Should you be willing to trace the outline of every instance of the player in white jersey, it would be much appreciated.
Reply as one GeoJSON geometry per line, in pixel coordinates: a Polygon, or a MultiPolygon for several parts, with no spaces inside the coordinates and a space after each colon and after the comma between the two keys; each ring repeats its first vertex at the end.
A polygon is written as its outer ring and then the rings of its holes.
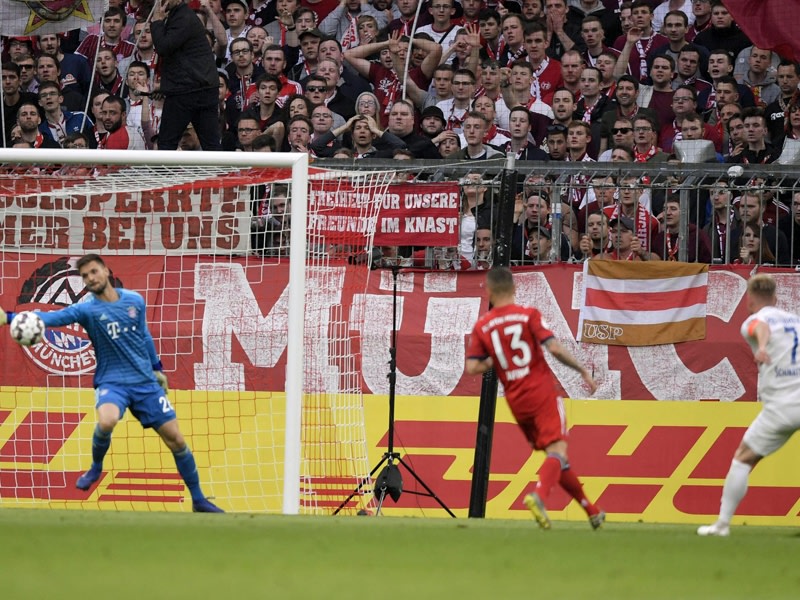
{"type": "Polygon", "coordinates": [[[800,317],[776,307],[777,300],[775,280],[770,275],[758,274],[749,279],[747,293],[747,307],[751,315],[742,325],[741,332],[752,348],[759,371],[758,396],[764,407],[747,430],[735,454],[724,484],[718,521],[710,525],[699,527],[697,533],[702,536],[728,536],[730,522],[747,489],[749,473],[760,460],[781,448],[800,427],[800,358],[798,354],[798,336],[800,332],[800,317]]]}

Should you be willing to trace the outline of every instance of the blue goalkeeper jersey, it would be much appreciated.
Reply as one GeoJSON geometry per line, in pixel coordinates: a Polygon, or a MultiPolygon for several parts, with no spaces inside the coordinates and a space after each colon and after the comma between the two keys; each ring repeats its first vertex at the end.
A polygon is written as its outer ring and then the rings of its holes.
{"type": "Polygon", "coordinates": [[[76,323],[80,324],[86,330],[93,345],[97,363],[94,379],[95,388],[103,384],[122,385],[136,385],[148,383],[157,383],[153,370],[161,368],[153,340],[145,320],[145,302],[141,295],[129,290],[117,288],[119,299],[115,302],[102,301],[93,296],[89,300],[72,305],[61,310],[49,312],[38,312],[46,326],[55,327],[76,323]]]}

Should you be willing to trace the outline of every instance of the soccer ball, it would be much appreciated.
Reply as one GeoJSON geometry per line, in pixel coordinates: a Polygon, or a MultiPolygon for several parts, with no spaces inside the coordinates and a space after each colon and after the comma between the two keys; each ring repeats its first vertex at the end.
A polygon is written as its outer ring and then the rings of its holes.
{"type": "Polygon", "coordinates": [[[11,337],[19,344],[23,346],[31,346],[37,344],[42,340],[45,329],[45,325],[41,318],[36,313],[28,311],[17,313],[10,324],[10,329],[11,337]]]}

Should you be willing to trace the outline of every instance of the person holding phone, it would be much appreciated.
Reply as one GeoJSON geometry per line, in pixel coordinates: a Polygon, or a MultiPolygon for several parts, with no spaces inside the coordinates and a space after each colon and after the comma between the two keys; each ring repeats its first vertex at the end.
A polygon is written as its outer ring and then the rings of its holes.
{"type": "Polygon", "coordinates": [[[206,38],[205,29],[197,16],[183,0],[160,0],[154,9],[151,32],[155,48],[161,62],[161,80],[159,93],[165,97],[159,134],[159,150],[173,150],[177,148],[181,136],[189,123],[193,124],[203,150],[222,150],[218,125],[218,98],[219,78],[212,50],[206,38]]]}

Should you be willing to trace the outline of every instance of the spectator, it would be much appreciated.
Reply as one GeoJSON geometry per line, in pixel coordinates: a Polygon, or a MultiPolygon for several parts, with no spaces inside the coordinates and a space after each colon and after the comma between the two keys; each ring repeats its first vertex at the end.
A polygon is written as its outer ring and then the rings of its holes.
{"type": "Polygon", "coordinates": [[[779,99],[781,91],[771,70],[772,51],[752,46],[748,60],[749,68],[742,76],[740,82],[748,86],[753,94],[757,106],[764,107],[779,99]]]}
{"type": "Polygon", "coordinates": [[[743,110],[738,103],[728,103],[719,110],[719,121],[717,125],[718,128],[722,127],[723,137],[723,148],[726,157],[729,154],[733,147],[731,143],[729,132],[729,123],[732,118],[737,117],[743,128],[743,122],[741,121],[742,111],[743,110]]]}
{"type": "MultiPolygon", "coordinates": [[[[686,13],[679,10],[674,10],[667,13],[664,19],[664,26],[659,32],[667,37],[669,44],[661,47],[654,54],[659,55],[664,54],[668,55],[678,64],[679,53],[686,46],[692,44],[687,38],[690,26],[690,20],[686,13]]],[[[698,51],[700,55],[700,63],[701,71],[705,71],[709,53],[708,49],[701,46],[694,46],[698,51]]]]}
{"type": "Polygon", "coordinates": [[[530,161],[530,160],[543,161],[548,160],[549,156],[530,140],[534,117],[525,107],[517,106],[511,109],[509,120],[509,127],[510,141],[505,144],[504,149],[506,153],[513,152],[517,160],[530,161]]]}
{"type": "Polygon", "coordinates": [[[620,51],[620,57],[617,64],[615,75],[620,76],[626,72],[630,74],[640,82],[645,82],[650,74],[649,65],[658,49],[669,44],[669,39],[655,31],[652,26],[652,9],[647,0],[635,0],[632,4],[632,18],[634,26],[624,35],[620,35],[613,45],[616,50],[620,51]]]}
{"type": "Polygon", "coordinates": [[[323,59],[318,62],[316,74],[324,78],[327,85],[328,92],[324,102],[332,111],[346,119],[348,119],[356,114],[355,107],[355,97],[347,97],[342,91],[342,87],[344,82],[341,76],[341,68],[337,62],[331,59],[323,59]]]}
{"type": "Polygon", "coordinates": [[[701,32],[694,38],[693,43],[705,47],[710,51],[722,49],[728,52],[730,56],[736,56],[745,48],[753,44],[734,22],[728,10],[721,0],[712,0],[711,16],[710,20],[711,26],[701,32]]]}
{"type": "Polygon", "coordinates": [[[412,103],[406,100],[397,100],[390,110],[388,130],[393,134],[401,139],[405,143],[407,148],[415,158],[433,159],[442,157],[439,152],[430,139],[414,132],[414,108],[412,103]]]}
{"type": "Polygon", "coordinates": [[[24,36],[17,36],[15,37],[8,38],[7,45],[8,58],[15,63],[20,59],[24,57],[33,57],[33,38],[24,36]]]}
{"type": "MultiPolygon", "coordinates": [[[[665,152],[671,152],[674,141],[682,140],[681,130],[684,118],[690,114],[696,114],[697,98],[693,88],[686,86],[680,86],[673,95],[673,111],[675,115],[673,122],[662,126],[659,138],[659,144],[665,152]]],[[[721,152],[722,146],[722,138],[717,129],[706,123],[703,128],[703,138],[714,142],[715,152],[721,152]]]]}
{"type": "Polygon", "coordinates": [[[180,139],[177,149],[181,151],[198,151],[202,150],[198,137],[191,123],[190,123],[185,130],[180,139]]]}
{"type": "Polygon", "coordinates": [[[573,49],[582,42],[580,35],[580,23],[567,21],[567,0],[545,0],[545,17],[550,43],[547,49],[547,53],[550,57],[558,60],[568,51],[573,49]]]}
{"type": "Polygon", "coordinates": [[[63,147],[69,149],[88,149],[91,147],[89,139],[86,135],[79,131],[69,134],[66,138],[63,147]]]}
{"type": "Polygon", "coordinates": [[[495,102],[489,97],[484,95],[474,99],[472,103],[472,110],[485,115],[489,121],[489,126],[484,139],[484,143],[497,148],[502,147],[511,140],[510,135],[508,131],[499,129],[496,123],[496,119],[495,102]]]}
{"type": "Polygon", "coordinates": [[[287,120],[299,115],[310,118],[313,109],[313,105],[309,99],[303,95],[292,95],[287,100],[286,105],[286,109],[287,125],[289,121],[287,120]]]}
{"type": "Polygon", "coordinates": [[[256,82],[265,70],[253,64],[253,48],[250,41],[241,36],[230,43],[230,54],[233,61],[226,67],[229,77],[229,87],[236,109],[241,112],[246,110],[258,102],[258,91],[256,82]]]}
{"type": "Polygon", "coordinates": [[[595,62],[595,67],[600,71],[601,77],[601,81],[600,85],[602,94],[610,100],[613,99],[616,86],[616,78],[614,73],[618,60],[618,56],[615,50],[611,49],[602,52],[595,62]]]}
{"type": "Polygon", "coordinates": [[[127,86],[118,68],[116,56],[112,50],[107,48],[102,48],[98,51],[95,69],[94,89],[105,89],[110,94],[126,98],[128,94],[127,86]]]}
{"type": "Polygon", "coordinates": [[[527,53],[524,42],[524,30],[523,21],[520,15],[512,13],[508,13],[502,17],[501,26],[503,43],[500,46],[500,50],[497,59],[501,67],[506,68],[510,68],[517,61],[525,57],[527,53]]]}
{"type": "Polygon", "coordinates": [[[288,125],[287,143],[291,151],[306,153],[310,151],[311,136],[313,129],[313,124],[309,118],[302,116],[295,116],[290,119],[288,125]]]}
{"type": "MultiPolygon", "coordinates": [[[[148,68],[150,73],[154,76],[158,60],[152,38],[149,21],[138,20],[133,28],[133,38],[135,41],[135,49],[131,55],[123,58],[118,61],[118,68],[123,77],[126,77],[128,68],[132,62],[137,61],[145,63],[148,68]]],[[[151,86],[154,82],[152,77],[149,82],[151,86]]]]}
{"type": "MultiPolygon", "coordinates": [[[[673,261],[678,261],[681,205],[679,196],[673,195],[665,199],[664,210],[664,231],[657,232],[653,239],[653,250],[662,260],[673,261]]],[[[712,258],[710,247],[710,241],[705,231],[698,228],[694,223],[689,223],[687,235],[687,257],[686,262],[712,263],[712,258]]]]}
{"type": "Polygon", "coordinates": [[[254,65],[263,67],[263,54],[264,50],[267,46],[267,34],[265,29],[260,26],[251,26],[245,37],[251,43],[253,50],[253,61],[254,65]]]}
{"type": "Polygon", "coordinates": [[[455,70],[452,65],[446,64],[441,64],[434,69],[431,88],[427,94],[423,94],[421,90],[418,91],[422,96],[418,95],[411,85],[409,92],[414,99],[415,104],[422,107],[423,110],[431,106],[435,106],[440,102],[449,99],[453,97],[452,83],[455,70]]]}
{"type": "Polygon", "coordinates": [[[740,241],[747,226],[758,233],[757,238],[766,242],[773,257],[777,257],[777,261],[771,260],[772,264],[787,265],[791,264],[791,257],[790,248],[785,234],[773,224],[765,222],[764,216],[765,210],[765,198],[762,192],[755,190],[747,190],[740,196],[738,206],[740,226],[731,232],[731,246],[741,250],[744,242],[740,241]]]}
{"type": "Polygon", "coordinates": [[[405,148],[405,143],[389,131],[380,129],[374,117],[358,115],[350,119],[348,123],[350,129],[353,146],[353,155],[354,159],[377,158],[393,158],[397,150],[405,148]]]}
{"type": "Polygon", "coordinates": [[[728,154],[725,156],[726,162],[732,162],[738,154],[744,151],[747,146],[745,134],[744,123],[741,113],[739,115],[730,117],[727,123],[726,129],[728,136],[728,154]]]}
{"type": "Polygon", "coordinates": [[[780,96],[766,107],[765,112],[769,138],[775,146],[782,147],[781,141],[785,134],[785,127],[789,115],[788,108],[800,83],[800,64],[783,59],[777,69],[777,83],[780,89],[780,96]]]}
{"type": "Polygon", "coordinates": [[[60,144],[49,136],[44,136],[40,129],[41,123],[41,118],[38,107],[35,103],[28,102],[24,102],[18,106],[16,116],[17,124],[19,129],[19,133],[16,137],[13,129],[10,133],[10,142],[13,144],[20,141],[30,144],[32,148],[61,148],[60,144]]]}
{"type": "MultiPolygon", "coordinates": [[[[593,136],[597,141],[595,146],[599,146],[600,132],[600,121],[603,113],[609,108],[611,103],[608,97],[601,93],[600,85],[601,77],[599,70],[593,67],[587,67],[582,71],[580,79],[580,84],[582,96],[576,107],[575,115],[575,119],[585,122],[592,126],[593,136]]],[[[596,148],[594,148],[594,155],[597,155],[596,148]]]]}
{"type": "Polygon", "coordinates": [[[471,262],[471,268],[478,270],[487,270],[491,268],[493,263],[493,232],[491,228],[484,226],[480,226],[475,230],[474,239],[474,251],[473,258],[471,262]]]}
{"type": "MultiPolygon", "coordinates": [[[[335,61],[339,69],[340,75],[340,79],[337,84],[342,95],[348,98],[356,98],[362,93],[372,91],[369,85],[350,65],[345,63],[342,48],[339,42],[334,39],[324,39],[320,41],[319,50],[319,61],[327,59],[335,61]]],[[[431,67],[431,73],[435,66],[435,62],[431,67]]],[[[430,73],[428,76],[428,84],[430,81],[430,73]]]]}
{"type": "Polygon", "coordinates": [[[800,104],[793,102],[788,105],[786,112],[785,123],[786,131],[785,135],[786,139],[800,139],[800,104]]]}
{"type": "Polygon", "coordinates": [[[132,55],[136,48],[134,44],[121,38],[127,18],[123,9],[117,6],[110,6],[103,15],[102,24],[102,35],[92,34],[85,37],[76,50],[76,54],[86,59],[90,68],[93,69],[98,47],[111,50],[116,63],[124,58],[132,55]]]}
{"type": "Polygon", "coordinates": [[[640,85],[639,89],[638,104],[651,110],[657,117],[658,125],[662,127],[674,120],[673,101],[674,92],[671,83],[675,73],[675,63],[669,55],[660,55],[653,58],[651,69],[651,76],[652,86],[640,85]]]}
{"type": "Polygon", "coordinates": [[[222,7],[224,11],[224,16],[227,27],[227,38],[225,42],[228,52],[225,57],[228,62],[232,59],[232,42],[237,39],[246,39],[246,34],[250,27],[246,22],[250,9],[247,0],[222,0],[222,7]]]}
{"type": "Polygon", "coordinates": [[[445,130],[438,136],[431,141],[436,145],[438,153],[438,158],[445,158],[447,159],[454,158],[461,148],[459,137],[456,133],[451,130],[445,130]]]}
{"type": "Polygon", "coordinates": [[[567,127],[560,124],[554,124],[547,128],[547,134],[546,141],[548,149],[548,154],[551,161],[563,161],[567,160],[567,127]]]}
{"type": "Polygon", "coordinates": [[[433,140],[445,130],[446,122],[442,110],[435,106],[431,106],[424,109],[421,116],[420,125],[420,130],[421,134],[426,136],[433,140]]]}
{"type": "MultiPolygon", "coordinates": [[[[608,148],[611,142],[612,128],[618,118],[626,118],[630,120],[642,115],[648,115],[657,119],[656,113],[650,109],[638,106],[639,83],[633,77],[626,75],[621,77],[617,83],[614,94],[614,100],[601,117],[601,149],[608,148]]],[[[632,139],[630,145],[634,144],[632,139]]]]}
{"type": "Polygon", "coordinates": [[[524,42],[528,57],[528,61],[532,68],[532,79],[530,93],[532,97],[549,105],[552,104],[552,100],[555,90],[562,86],[561,65],[557,60],[549,58],[546,53],[547,45],[547,28],[540,22],[532,22],[525,27],[524,42]]]}
{"type": "MultiPolygon", "coordinates": [[[[684,117],[681,126],[681,139],[687,141],[707,139],[704,136],[704,130],[707,126],[700,115],[694,112],[690,112],[684,117]]],[[[722,154],[715,151],[715,156],[708,158],[702,162],[724,162],[724,158],[722,154]]],[[[700,162],[699,158],[693,158],[688,162],[700,162]]],[[[687,162],[685,159],[683,162],[687,162]]]]}
{"type": "Polygon", "coordinates": [[[486,60],[481,63],[480,74],[480,82],[482,90],[482,95],[480,89],[475,93],[479,96],[484,96],[491,99],[494,104],[495,118],[495,122],[502,130],[508,130],[508,125],[509,109],[503,98],[500,85],[502,78],[500,67],[498,62],[494,60],[486,60]]]}
{"type": "Polygon", "coordinates": [[[535,20],[542,20],[545,18],[543,0],[523,0],[519,3],[521,6],[521,14],[527,22],[535,20]]]}
{"type": "Polygon", "coordinates": [[[608,219],[605,213],[600,210],[596,210],[589,214],[586,220],[586,232],[581,236],[579,246],[583,261],[602,254],[609,246],[608,223],[608,219]]]}
{"type": "Polygon", "coordinates": [[[3,124],[3,139],[7,147],[11,142],[10,136],[11,130],[17,122],[17,112],[23,103],[33,103],[35,106],[37,102],[37,97],[34,93],[20,91],[20,70],[18,65],[12,62],[3,62],[2,67],[3,115],[4,119],[3,124]]]}
{"type": "MultiPolygon", "coordinates": [[[[598,158],[598,162],[607,162],[612,160],[612,150],[621,146],[628,148],[633,153],[632,149],[634,142],[633,124],[631,120],[626,118],[617,118],[614,122],[611,132],[611,143],[609,148],[603,151],[598,158]]],[[[635,158],[631,156],[631,163],[635,158]]],[[[605,144],[605,139],[602,143],[605,144]]]]}
{"type": "Polygon", "coordinates": [[[282,48],[276,44],[272,44],[265,47],[263,52],[262,65],[265,72],[278,78],[281,85],[276,103],[277,107],[284,107],[288,98],[294,94],[302,94],[302,88],[298,82],[289,79],[284,73],[286,66],[286,59],[282,48]]]}
{"type": "Polygon", "coordinates": [[[455,0],[432,0],[428,7],[428,11],[432,19],[431,24],[418,27],[416,32],[428,34],[433,41],[439,44],[445,54],[455,43],[457,34],[460,29],[457,24],[452,21],[455,14],[454,4],[455,0]]]}
{"type": "Polygon", "coordinates": [[[683,85],[691,85],[697,94],[708,93],[712,86],[711,83],[700,78],[700,62],[702,57],[699,46],[687,45],[680,50],[677,60],[677,74],[672,83],[673,90],[683,85]]]}
{"type": "Polygon", "coordinates": [[[792,221],[790,232],[791,248],[791,264],[796,266],[796,265],[800,264],[800,191],[794,191],[792,195],[792,203],[791,207],[792,221]]]}
{"type": "Polygon", "coordinates": [[[219,80],[212,51],[206,39],[203,27],[196,15],[182,0],[165,0],[164,4],[157,5],[154,11],[151,29],[155,47],[160,59],[160,91],[165,97],[159,133],[159,149],[168,150],[177,148],[178,141],[188,123],[192,122],[204,151],[221,149],[217,117],[219,80]]]}
{"type": "Polygon", "coordinates": [[[687,35],[687,42],[692,43],[700,32],[708,29],[711,25],[711,0],[694,0],[692,6],[692,14],[694,18],[694,23],[689,28],[687,35]]]}
{"type": "Polygon", "coordinates": [[[277,100],[281,86],[280,80],[276,76],[264,73],[257,79],[258,103],[246,113],[257,118],[259,131],[271,135],[279,147],[281,146],[285,135],[284,113],[277,105],[277,100]]]}
{"type": "Polygon", "coordinates": [[[736,256],[735,249],[730,246],[730,233],[740,226],[738,215],[732,202],[732,194],[727,179],[721,178],[712,187],[710,196],[712,207],[711,217],[703,228],[708,238],[714,262],[730,263],[736,256]]]}
{"type": "Polygon", "coordinates": [[[438,103],[437,107],[442,111],[446,118],[446,129],[450,129],[458,133],[462,133],[462,126],[469,111],[475,90],[476,79],[474,74],[469,69],[459,69],[455,71],[453,81],[453,97],[438,103]]]}
{"type": "Polygon", "coordinates": [[[236,125],[237,137],[237,150],[248,152],[253,151],[253,141],[262,133],[257,116],[250,112],[246,112],[241,115],[238,120],[236,125]]]}
{"type": "MultiPolygon", "coordinates": [[[[583,43],[587,49],[587,54],[596,58],[599,54],[597,43],[605,47],[613,43],[621,33],[620,22],[614,10],[607,8],[601,0],[580,0],[570,2],[567,17],[568,22],[579,30],[583,43]],[[594,52],[591,51],[594,45],[594,52]]],[[[587,65],[592,63],[586,55],[587,65]]]]}
{"type": "Polygon", "coordinates": [[[342,0],[335,9],[330,12],[322,21],[319,26],[320,31],[326,36],[333,37],[341,43],[343,50],[353,49],[361,43],[369,43],[359,39],[358,19],[364,16],[370,16],[376,21],[377,25],[376,31],[384,28],[388,24],[385,12],[377,9],[371,4],[357,0],[342,0]]]}
{"type": "Polygon", "coordinates": [[[459,152],[455,154],[454,158],[461,160],[485,160],[494,158],[503,157],[502,153],[483,142],[485,134],[489,127],[490,122],[487,116],[476,111],[472,111],[467,114],[464,120],[463,132],[466,144],[459,152]]]}
{"type": "Polygon", "coordinates": [[[324,35],[317,29],[311,29],[298,33],[298,37],[302,54],[302,61],[291,67],[288,76],[292,81],[299,81],[304,79],[316,71],[317,63],[319,59],[319,47],[324,35]]]}
{"type": "Polygon", "coordinates": [[[653,29],[659,32],[663,32],[665,25],[667,15],[671,13],[679,13],[687,17],[687,26],[694,21],[694,16],[692,10],[692,0],[666,0],[656,6],[653,12],[653,29]]]}
{"type": "Polygon", "coordinates": [[[580,75],[585,65],[582,57],[579,51],[575,50],[569,50],[564,53],[561,58],[561,70],[563,87],[570,91],[574,97],[578,97],[580,93],[580,75]]]}
{"type": "Polygon", "coordinates": [[[739,250],[738,257],[734,262],[738,264],[763,264],[776,265],[776,259],[767,241],[763,235],[763,231],[751,223],[747,223],[744,227],[743,232],[739,239],[739,250]]]}
{"type": "MultiPolygon", "coordinates": [[[[312,127],[311,141],[312,141],[311,149],[316,156],[315,148],[313,142],[322,136],[329,133],[333,130],[334,122],[334,114],[326,105],[321,104],[313,108],[311,119],[312,127]]],[[[338,139],[339,133],[332,139],[328,139],[326,144],[330,150],[328,154],[333,153],[331,152],[342,145],[338,139]]]]}
{"type": "Polygon", "coordinates": [[[125,101],[118,96],[110,95],[103,101],[101,117],[106,134],[101,139],[97,149],[122,150],[146,150],[146,144],[139,129],[127,126],[127,119],[125,101]]]}
{"type": "Polygon", "coordinates": [[[475,253],[475,234],[482,223],[486,227],[491,227],[493,220],[492,207],[484,200],[487,189],[482,183],[482,178],[479,172],[470,172],[461,181],[461,199],[459,228],[460,242],[459,246],[461,257],[468,261],[473,262],[475,253]],[[483,211],[484,215],[482,220],[478,211],[483,211]]]}
{"type": "Polygon", "coordinates": [[[634,233],[636,226],[632,219],[623,215],[610,218],[608,223],[610,235],[610,249],[604,251],[595,258],[606,260],[616,260],[637,261],[660,260],[659,256],[647,250],[642,244],[639,238],[634,233]]]}
{"type": "Polygon", "coordinates": [[[631,228],[639,242],[639,247],[644,250],[651,250],[654,234],[659,231],[660,226],[658,221],[640,201],[642,194],[639,181],[635,176],[623,176],[619,182],[619,205],[608,206],[603,209],[609,219],[610,227],[614,218],[620,216],[626,217],[634,224],[631,228]]]}
{"type": "MultiPolygon", "coordinates": [[[[55,57],[46,55],[41,55],[36,60],[36,73],[40,84],[47,81],[55,83],[60,87],[60,65],[55,57]]],[[[85,97],[80,93],[75,91],[74,87],[66,90],[61,90],[61,94],[63,98],[63,105],[70,110],[81,110],[85,105],[85,97]]]]}
{"type": "Polygon", "coordinates": [[[511,67],[510,84],[503,89],[503,97],[506,105],[510,108],[517,106],[522,106],[528,109],[534,116],[534,123],[532,128],[534,139],[540,139],[547,126],[553,121],[553,111],[549,106],[531,94],[533,87],[533,66],[525,60],[519,60],[511,67]]]}
{"type": "Polygon", "coordinates": [[[85,95],[88,91],[92,75],[89,64],[85,57],[72,53],[63,52],[61,46],[61,36],[57,34],[44,34],[39,37],[39,47],[42,55],[53,56],[58,59],[61,69],[61,84],[63,92],[69,89],[85,95]]]}
{"type": "Polygon", "coordinates": [[[63,99],[58,83],[54,81],[45,81],[40,86],[38,97],[40,106],[46,119],[40,126],[41,133],[47,137],[54,140],[61,146],[69,134],[78,131],[88,133],[93,127],[93,121],[83,112],[72,112],[63,110],[61,106],[63,99]]]}
{"type": "MultiPolygon", "coordinates": [[[[717,85],[724,77],[727,82],[727,77],[732,75],[734,69],[733,60],[730,54],[725,50],[712,50],[709,56],[708,67],[709,74],[713,88],[710,92],[701,93],[698,98],[698,105],[702,111],[710,111],[715,108],[717,99],[715,92],[717,85]]],[[[739,83],[734,79],[739,98],[738,102],[744,107],[748,107],[755,106],[755,100],[749,87],[743,84],[739,83]]]]}
{"type": "Polygon", "coordinates": [[[92,95],[89,102],[90,110],[90,116],[94,123],[94,127],[92,133],[92,138],[94,139],[93,148],[97,146],[107,133],[103,125],[102,116],[102,105],[104,101],[110,94],[104,90],[96,90],[92,95]]]}
{"type": "MultiPolygon", "coordinates": [[[[501,35],[501,22],[502,18],[496,10],[490,8],[486,8],[480,11],[478,19],[479,25],[479,29],[482,42],[481,56],[486,60],[497,62],[499,67],[499,56],[505,46],[505,42],[501,35]]],[[[533,2],[538,2],[538,0],[530,0],[533,2]]]]}
{"type": "Polygon", "coordinates": [[[35,60],[32,55],[22,55],[14,61],[17,65],[19,69],[20,89],[21,91],[35,94],[38,90],[38,82],[35,78],[36,71],[35,60]]]}
{"type": "Polygon", "coordinates": [[[740,152],[729,157],[727,162],[749,164],[768,164],[774,162],[780,155],[780,149],[773,146],[767,142],[767,128],[763,110],[758,108],[749,108],[744,110],[742,114],[744,125],[746,147],[740,152]]]}
{"type": "Polygon", "coordinates": [[[575,114],[577,106],[574,95],[570,91],[565,88],[560,88],[554,93],[552,106],[554,117],[552,124],[557,124],[566,127],[575,119],[575,114]]]}
{"type": "MultiPolygon", "coordinates": [[[[387,30],[389,34],[399,31],[403,36],[410,36],[416,25],[415,18],[418,5],[418,0],[396,0],[395,5],[396,10],[394,13],[396,18],[389,23],[387,30]]],[[[421,17],[426,17],[423,13],[421,17]]],[[[420,23],[424,20],[421,18],[420,23]]]]}

